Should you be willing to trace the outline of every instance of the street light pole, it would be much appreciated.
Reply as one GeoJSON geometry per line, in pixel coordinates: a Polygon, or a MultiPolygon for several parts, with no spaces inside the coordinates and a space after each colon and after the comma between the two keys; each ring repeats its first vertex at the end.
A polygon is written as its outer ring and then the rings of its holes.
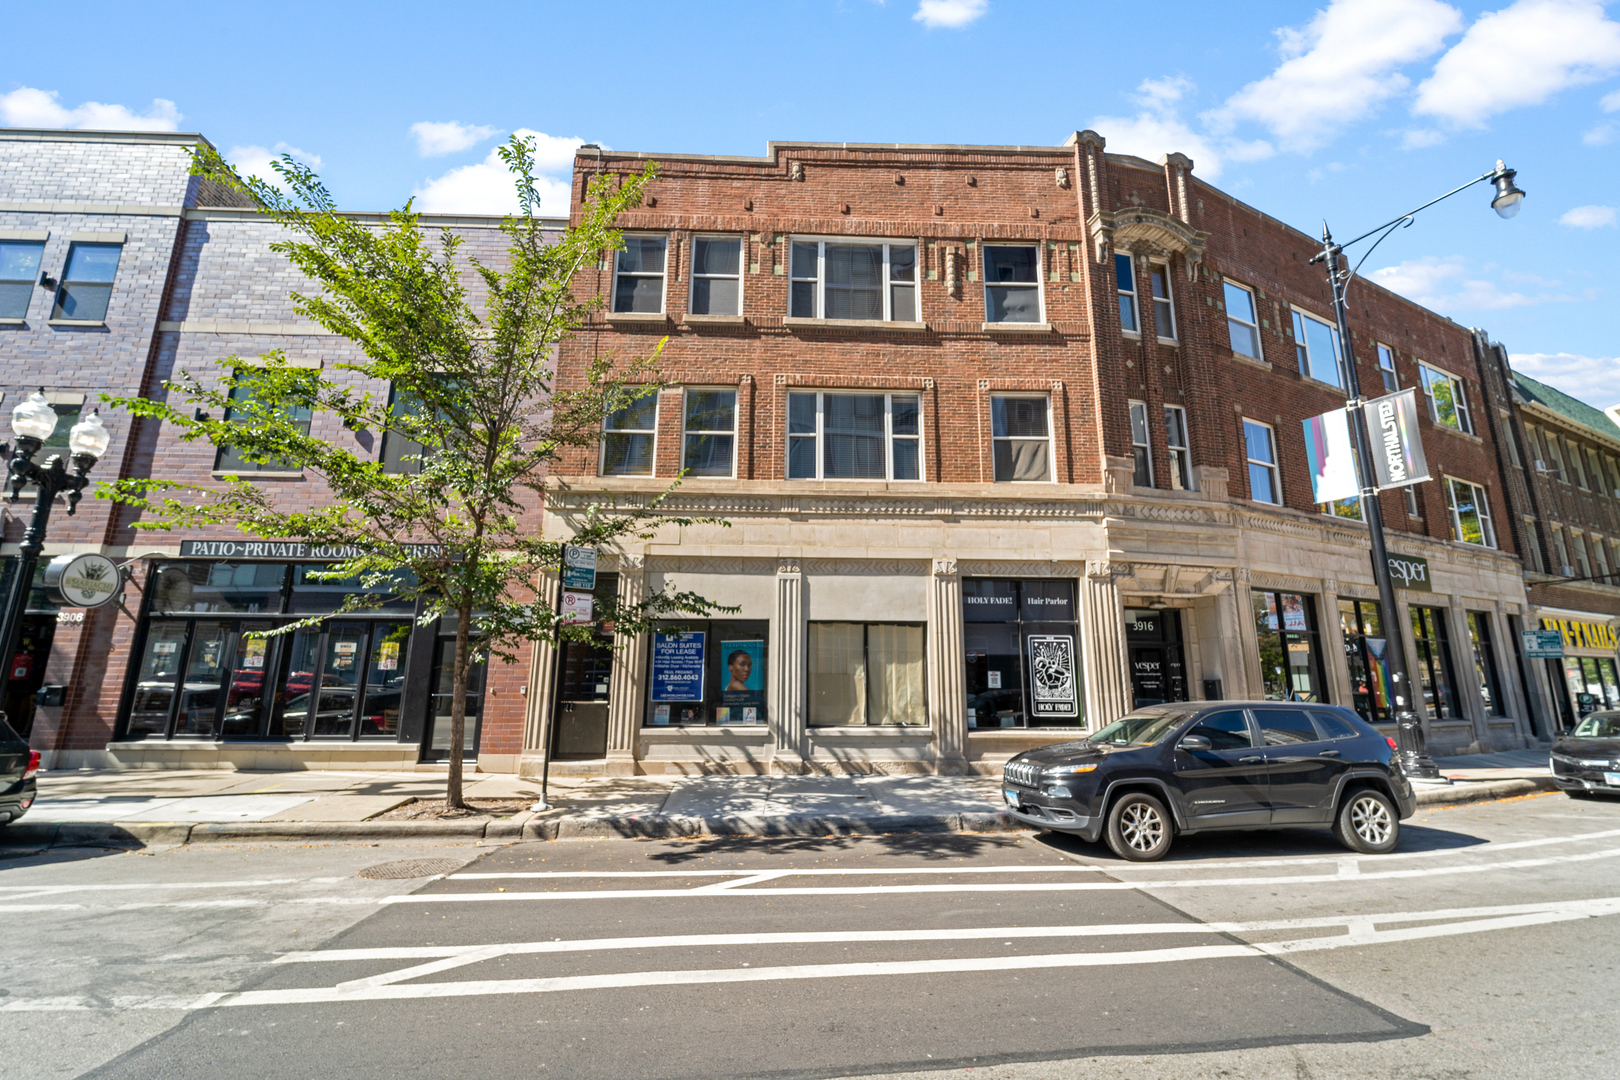
{"type": "Polygon", "coordinates": [[[4,702],[13,667],[15,650],[55,498],[66,493],[68,516],[73,516],[88,480],[88,474],[110,445],[110,435],[100,421],[98,410],[72,427],[68,443],[74,470],[70,474],[60,455],[53,455],[41,465],[34,458],[54,432],[58,417],[40,389],[22,402],[13,412],[12,424],[17,443],[9,467],[9,501],[16,504],[25,485],[32,483],[36,487],[33,513],[20,545],[18,562],[0,619],[0,706],[4,702]]]}
{"type": "Polygon", "coordinates": [[[1356,272],[1379,243],[1397,228],[1410,225],[1416,213],[1481,181],[1491,180],[1496,192],[1491,205],[1503,219],[1517,214],[1525,194],[1513,184],[1515,173],[1498,160],[1496,168],[1399,217],[1365,233],[1344,245],[1336,244],[1324,221],[1322,250],[1310,262],[1324,262],[1330,285],[1348,398],[1347,404],[1359,485],[1362,517],[1369,529],[1374,577],[1378,588],[1385,643],[1385,666],[1390,678],[1390,707],[1397,726],[1397,745],[1403,771],[1411,778],[1439,779],[1439,770],[1428,754],[1420,718],[1416,710],[1406,661],[1404,628],[1398,613],[1394,582],[1389,566],[1384,528],[1359,377],[1347,321],[1347,289],[1356,272]],[[1343,249],[1377,233],[1382,234],[1351,271],[1340,269],[1343,249]]]}

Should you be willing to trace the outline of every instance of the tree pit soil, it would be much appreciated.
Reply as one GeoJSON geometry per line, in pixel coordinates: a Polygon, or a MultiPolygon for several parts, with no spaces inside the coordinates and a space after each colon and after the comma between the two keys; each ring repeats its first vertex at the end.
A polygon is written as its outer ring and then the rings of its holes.
{"type": "Polygon", "coordinates": [[[441,799],[416,799],[369,819],[374,821],[429,820],[496,820],[507,819],[528,811],[533,804],[534,799],[469,799],[465,809],[446,809],[446,800],[441,799]]]}

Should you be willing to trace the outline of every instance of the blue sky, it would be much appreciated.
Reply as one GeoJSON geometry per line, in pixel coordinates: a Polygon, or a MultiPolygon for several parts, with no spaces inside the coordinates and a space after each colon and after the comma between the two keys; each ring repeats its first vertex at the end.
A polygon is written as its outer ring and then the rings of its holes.
{"type": "MultiPolygon", "coordinates": [[[[1521,369],[1601,407],[1620,403],[1614,251],[1620,238],[1620,9],[1586,0],[1502,0],[1489,4],[1427,0],[1118,4],[1031,0],[812,0],[500,4],[461,8],[396,1],[199,10],[194,4],[80,4],[72,19],[71,48],[9,49],[0,64],[0,125],[198,130],[250,171],[284,150],[313,160],[344,206],[383,210],[415,195],[423,209],[497,213],[510,203],[510,184],[489,159],[494,144],[515,129],[539,134],[544,167],[563,178],[579,141],[632,150],[761,155],[769,139],[1053,145],[1086,126],[1102,132],[1112,149],[1155,159],[1173,149],[1194,157],[1200,175],[1268,213],[1314,233],[1325,216],[1340,237],[1351,237],[1507,160],[1530,196],[1510,223],[1491,214],[1483,185],[1428,211],[1387,241],[1365,267],[1379,281],[1506,343],[1521,369]]],[[[6,20],[9,40],[66,43],[62,11],[38,4],[12,6],[6,20]]]]}

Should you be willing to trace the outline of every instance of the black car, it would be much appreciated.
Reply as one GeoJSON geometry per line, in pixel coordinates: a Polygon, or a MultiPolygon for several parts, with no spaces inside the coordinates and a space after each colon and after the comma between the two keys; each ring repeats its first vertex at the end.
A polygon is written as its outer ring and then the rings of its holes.
{"type": "Polygon", "coordinates": [[[1620,795],[1620,711],[1594,712],[1581,719],[1573,731],[1556,739],[1550,751],[1550,767],[1555,784],[1573,797],[1581,798],[1597,794],[1620,795]]]}
{"type": "Polygon", "coordinates": [[[27,742],[12,729],[0,712],[0,826],[21,817],[33,804],[36,794],[36,775],[39,769],[41,754],[30,749],[27,742]]]}
{"type": "Polygon", "coordinates": [[[1119,857],[1144,862],[1165,856],[1174,835],[1213,830],[1328,825],[1342,844],[1364,854],[1386,853],[1397,845],[1400,821],[1415,812],[1415,794],[1394,757],[1395,743],[1344,707],[1269,702],[1169,703],[1137,710],[1088,737],[1021,753],[1004,765],[1004,796],[1014,817],[1035,827],[1074,834],[1092,843],[1102,837],[1119,857]]]}

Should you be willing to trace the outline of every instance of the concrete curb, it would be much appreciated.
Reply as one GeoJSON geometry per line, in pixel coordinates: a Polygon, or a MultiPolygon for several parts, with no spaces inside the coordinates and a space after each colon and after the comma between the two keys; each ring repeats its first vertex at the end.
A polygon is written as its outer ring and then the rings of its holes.
{"type": "Polygon", "coordinates": [[[1441,806],[1450,806],[1510,798],[1557,789],[1551,776],[1494,781],[1459,781],[1447,786],[1430,788],[1424,785],[1417,789],[1417,802],[1419,809],[1441,806]]]}

